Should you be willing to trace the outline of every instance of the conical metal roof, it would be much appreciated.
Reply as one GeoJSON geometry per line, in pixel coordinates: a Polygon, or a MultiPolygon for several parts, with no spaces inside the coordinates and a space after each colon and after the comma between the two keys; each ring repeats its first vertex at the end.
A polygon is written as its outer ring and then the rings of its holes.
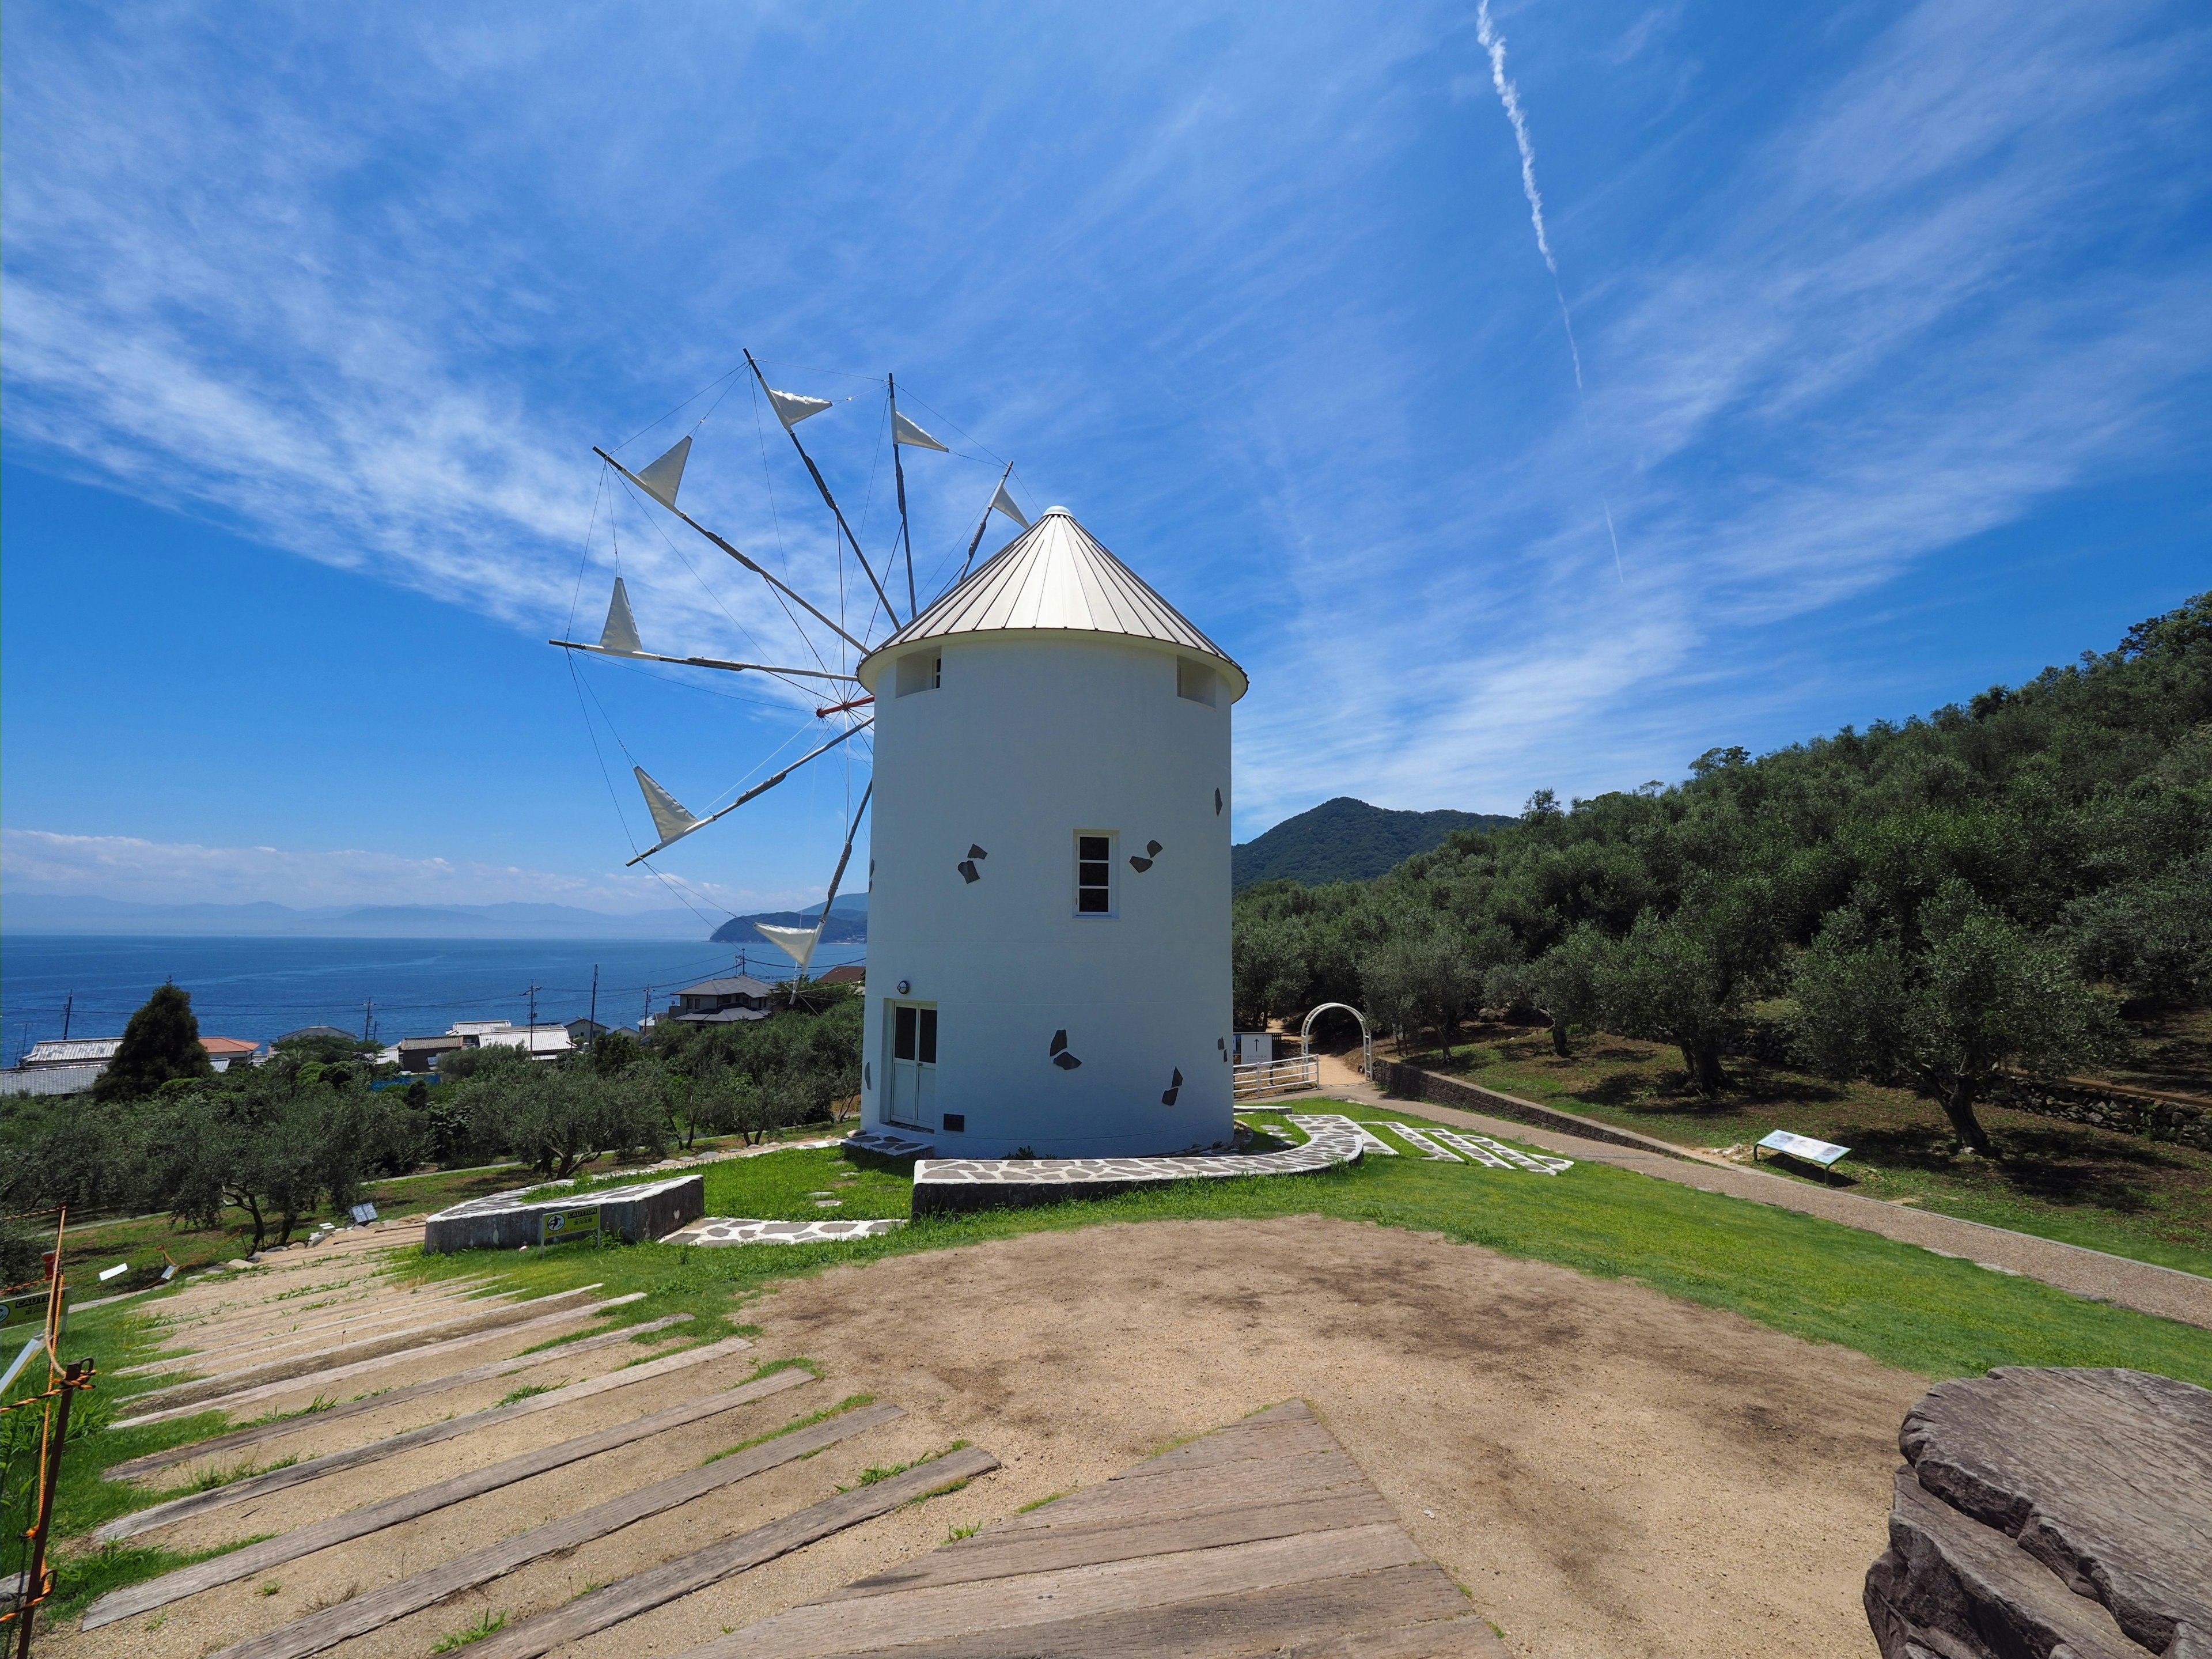
{"type": "Polygon", "coordinates": [[[1239,665],[1081,526],[1063,506],[1048,508],[1030,528],[873,650],[859,668],[860,678],[872,689],[875,668],[885,654],[924,640],[983,632],[1083,632],[1132,637],[1211,658],[1226,673],[1235,700],[1248,689],[1248,678],[1239,665]]]}

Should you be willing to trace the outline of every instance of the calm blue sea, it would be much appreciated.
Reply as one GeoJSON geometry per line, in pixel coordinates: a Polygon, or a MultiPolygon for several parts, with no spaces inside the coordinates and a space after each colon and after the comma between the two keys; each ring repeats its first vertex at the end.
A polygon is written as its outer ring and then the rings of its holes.
{"type": "MultiPolygon", "coordinates": [[[[738,948],[698,942],[514,941],[9,935],[0,936],[0,1047],[9,1065],[30,1042],[61,1036],[64,1003],[74,992],[71,1036],[116,1036],[155,987],[170,979],[190,992],[203,1034],[263,1041],[310,1024],[327,1024],[359,1034],[368,1018],[381,1041],[441,1032],[457,1019],[526,1019],[534,981],[540,1022],[565,1022],[586,1014],[597,966],[599,1018],[606,1024],[635,1025],[649,988],[658,1009],[684,983],[737,970],[738,948]]],[[[766,979],[788,978],[792,965],[764,942],[744,948],[747,969],[766,979]]],[[[866,959],[864,944],[822,946],[812,971],[866,959]]]]}

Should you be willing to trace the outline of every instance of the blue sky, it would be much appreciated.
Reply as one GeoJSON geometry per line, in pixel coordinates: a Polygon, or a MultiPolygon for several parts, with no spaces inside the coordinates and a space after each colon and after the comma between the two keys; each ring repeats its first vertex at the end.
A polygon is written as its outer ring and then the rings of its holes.
{"type": "Polygon", "coordinates": [[[757,352],[780,387],[848,401],[803,428],[872,553],[890,538],[880,374],[958,454],[907,454],[920,571],[954,563],[1004,459],[1031,509],[1060,501],[1250,670],[1236,715],[1237,837],[1340,793],[1393,806],[1514,810],[1538,787],[1572,797],[1678,776],[1711,744],[1771,748],[1847,723],[1905,716],[2069,659],[2209,585],[2209,30],[2182,5],[1853,4],[1814,8],[1500,0],[1492,15],[1528,138],[1558,286],[1539,252],[1518,152],[1472,7],[1218,9],[1157,7],[469,8],[19,7],[10,11],[1,131],[0,871],[9,889],[165,900],[551,902],[748,910],[818,894],[866,763],[819,764],[665,858],[671,886],[620,865],[650,837],[623,750],[702,811],[826,725],[776,684],[564,659],[547,635],[596,627],[619,567],[649,647],[730,655],[802,649],[758,584],[677,524],[602,494],[594,442],[637,464],[696,430],[685,507],[814,593],[837,584],[826,514],[744,384],[664,415],[757,352]],[[1571,309],[1587,398],[1578,402],[1561,307],[1571,309]]]}

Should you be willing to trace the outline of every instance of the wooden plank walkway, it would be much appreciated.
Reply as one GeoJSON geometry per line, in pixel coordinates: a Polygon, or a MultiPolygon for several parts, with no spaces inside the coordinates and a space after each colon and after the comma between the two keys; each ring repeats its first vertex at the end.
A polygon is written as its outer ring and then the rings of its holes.
{"type": "MultiPolygon", "coordinates": [[[[416,1364],[493,1340],[507,1341],[556,1325],[574,1322],[642,1299],[645,1292],[631,1292],[592,1304],[570,1305],[513,1324],[442,1338],[420,1346],[385,1352],[315,1370],[283,1376],[228,1393],[139,1413],[116,1422],[114,1428],[125,1429],[209,1412],[231,1413],[265,1400],[303,1392],[378,1370],[401,1364],[416,1364]]],[[[133,1406],[152,1395],[134,1396],[133,1406]]]]}
{"type": "MultiPolygon", "coordinates": [[[[719,1342],[684,1350],[519,1401],[438,1420],[358,1445],[243,1478],[208,1491],[192,1492],[113,1519],[94,1531],[94,1542],[106,1543],[222,1509],[428,1445],[551,1410],[750,1349],[750,1340],[733,1336],[719,1342]]],[[[300,1426],[313,1428],[312,1419],[300,1426]]]]}
{"type": "MultiPolygon", "coordinates": [[[[212,1659],[302,1659],[484,1583],[546,1556],[568,1551],[710,1492],[813,1454],[905,1415],[898,1407],[884,1404],[855,1409],[614,1498],[575,1514],[532,1528],[223,1650],[212,1659]]],[[[573,1603],[534,1624],[555,1626],[576,1606],[573,1603]]],[[[611,1625],[644,1607],[629,1607],[622,1597],[611,1625]]],[[[593,1593],[603,1597],[623,1585],[593,1593]]]]}
{"type": "Polygon", "coordinates": [[[1443,1569],[1425,1557],[1351,1459],[1302,1402],[1292,1401],[1157,1456],[1097,1486],[1008,1519],[922,1558],[693,1650],[684,1659],[1109,1659],[1112,1656],[1325,1655],[1345,1659],[1501,1659],[1506,1650],[1443,1569]]]}
{"type": "Polygon", "coordinates": [[[379,1531],[512,1484],[726,1412],[789,1388],[814,1382],[813,1373],[796,1369],[775,1372],[756,1381],[585,1436],[577,1437],[267,1539],[108,1594],[88,1607],[81,1627],[88,1630],[162,1606],[211,1588],[253,1576],[281,1564],[379,1531]]]}
{"type": "Polygon", "coordinates": [[[333,1359],[342,1356],[356,1358],[378,1358],[426,1346],[438,1334],[454,1335],[519,1325],[602,1287],[593,1284],[523,1302],[472,1303],[471,1311],[453,1313],[398,1332],[361,1338],[276,1360],[150,1390],[136,1397],[134,1402],[162,1408],[203,1404],[253,1384],[288,1380],[326,1368],[333,1359]]]}
{"type": "Polygon", "coordinates": [[[477,1382],[501,1379],[692,1320],[691,1314],[681,1313],[465,1369],[384,1392],[370,1394],[307,1414],[249,1425],[210,1439],[159,1450],[111,1467],[102,1473],[105,1480],[125,1482],[180,1463],[228,1454],[276,1438],[318,1429],[364,1413],[375,1412],[477,1382]]]}

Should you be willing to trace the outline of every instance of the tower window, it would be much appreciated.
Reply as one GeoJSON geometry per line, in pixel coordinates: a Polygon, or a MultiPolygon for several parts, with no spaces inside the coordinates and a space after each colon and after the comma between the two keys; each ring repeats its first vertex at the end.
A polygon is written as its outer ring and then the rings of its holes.
{"type": "Polygon", "coordinates": [[[1114,914],[1112,884],[1113,836],[1109,834],[1079,834],[1076,838],[1077,914],[1080,916],[1110,916],[1114,914]]]}
{"type": "Polygon", "coordinates": [[[908,653],[898,659],[896,665],[896,695],[902,697],[918,691],[938,689],[941,683],[941,653],[933,650],[908,653]]]}
{"type": "Polygon", "coordinates": [[[1187,659],[1177,659],[1177,695],[1181,697],[1210,706],[1216,705],[1218,677],[1209,665],[1187,659]]]}

